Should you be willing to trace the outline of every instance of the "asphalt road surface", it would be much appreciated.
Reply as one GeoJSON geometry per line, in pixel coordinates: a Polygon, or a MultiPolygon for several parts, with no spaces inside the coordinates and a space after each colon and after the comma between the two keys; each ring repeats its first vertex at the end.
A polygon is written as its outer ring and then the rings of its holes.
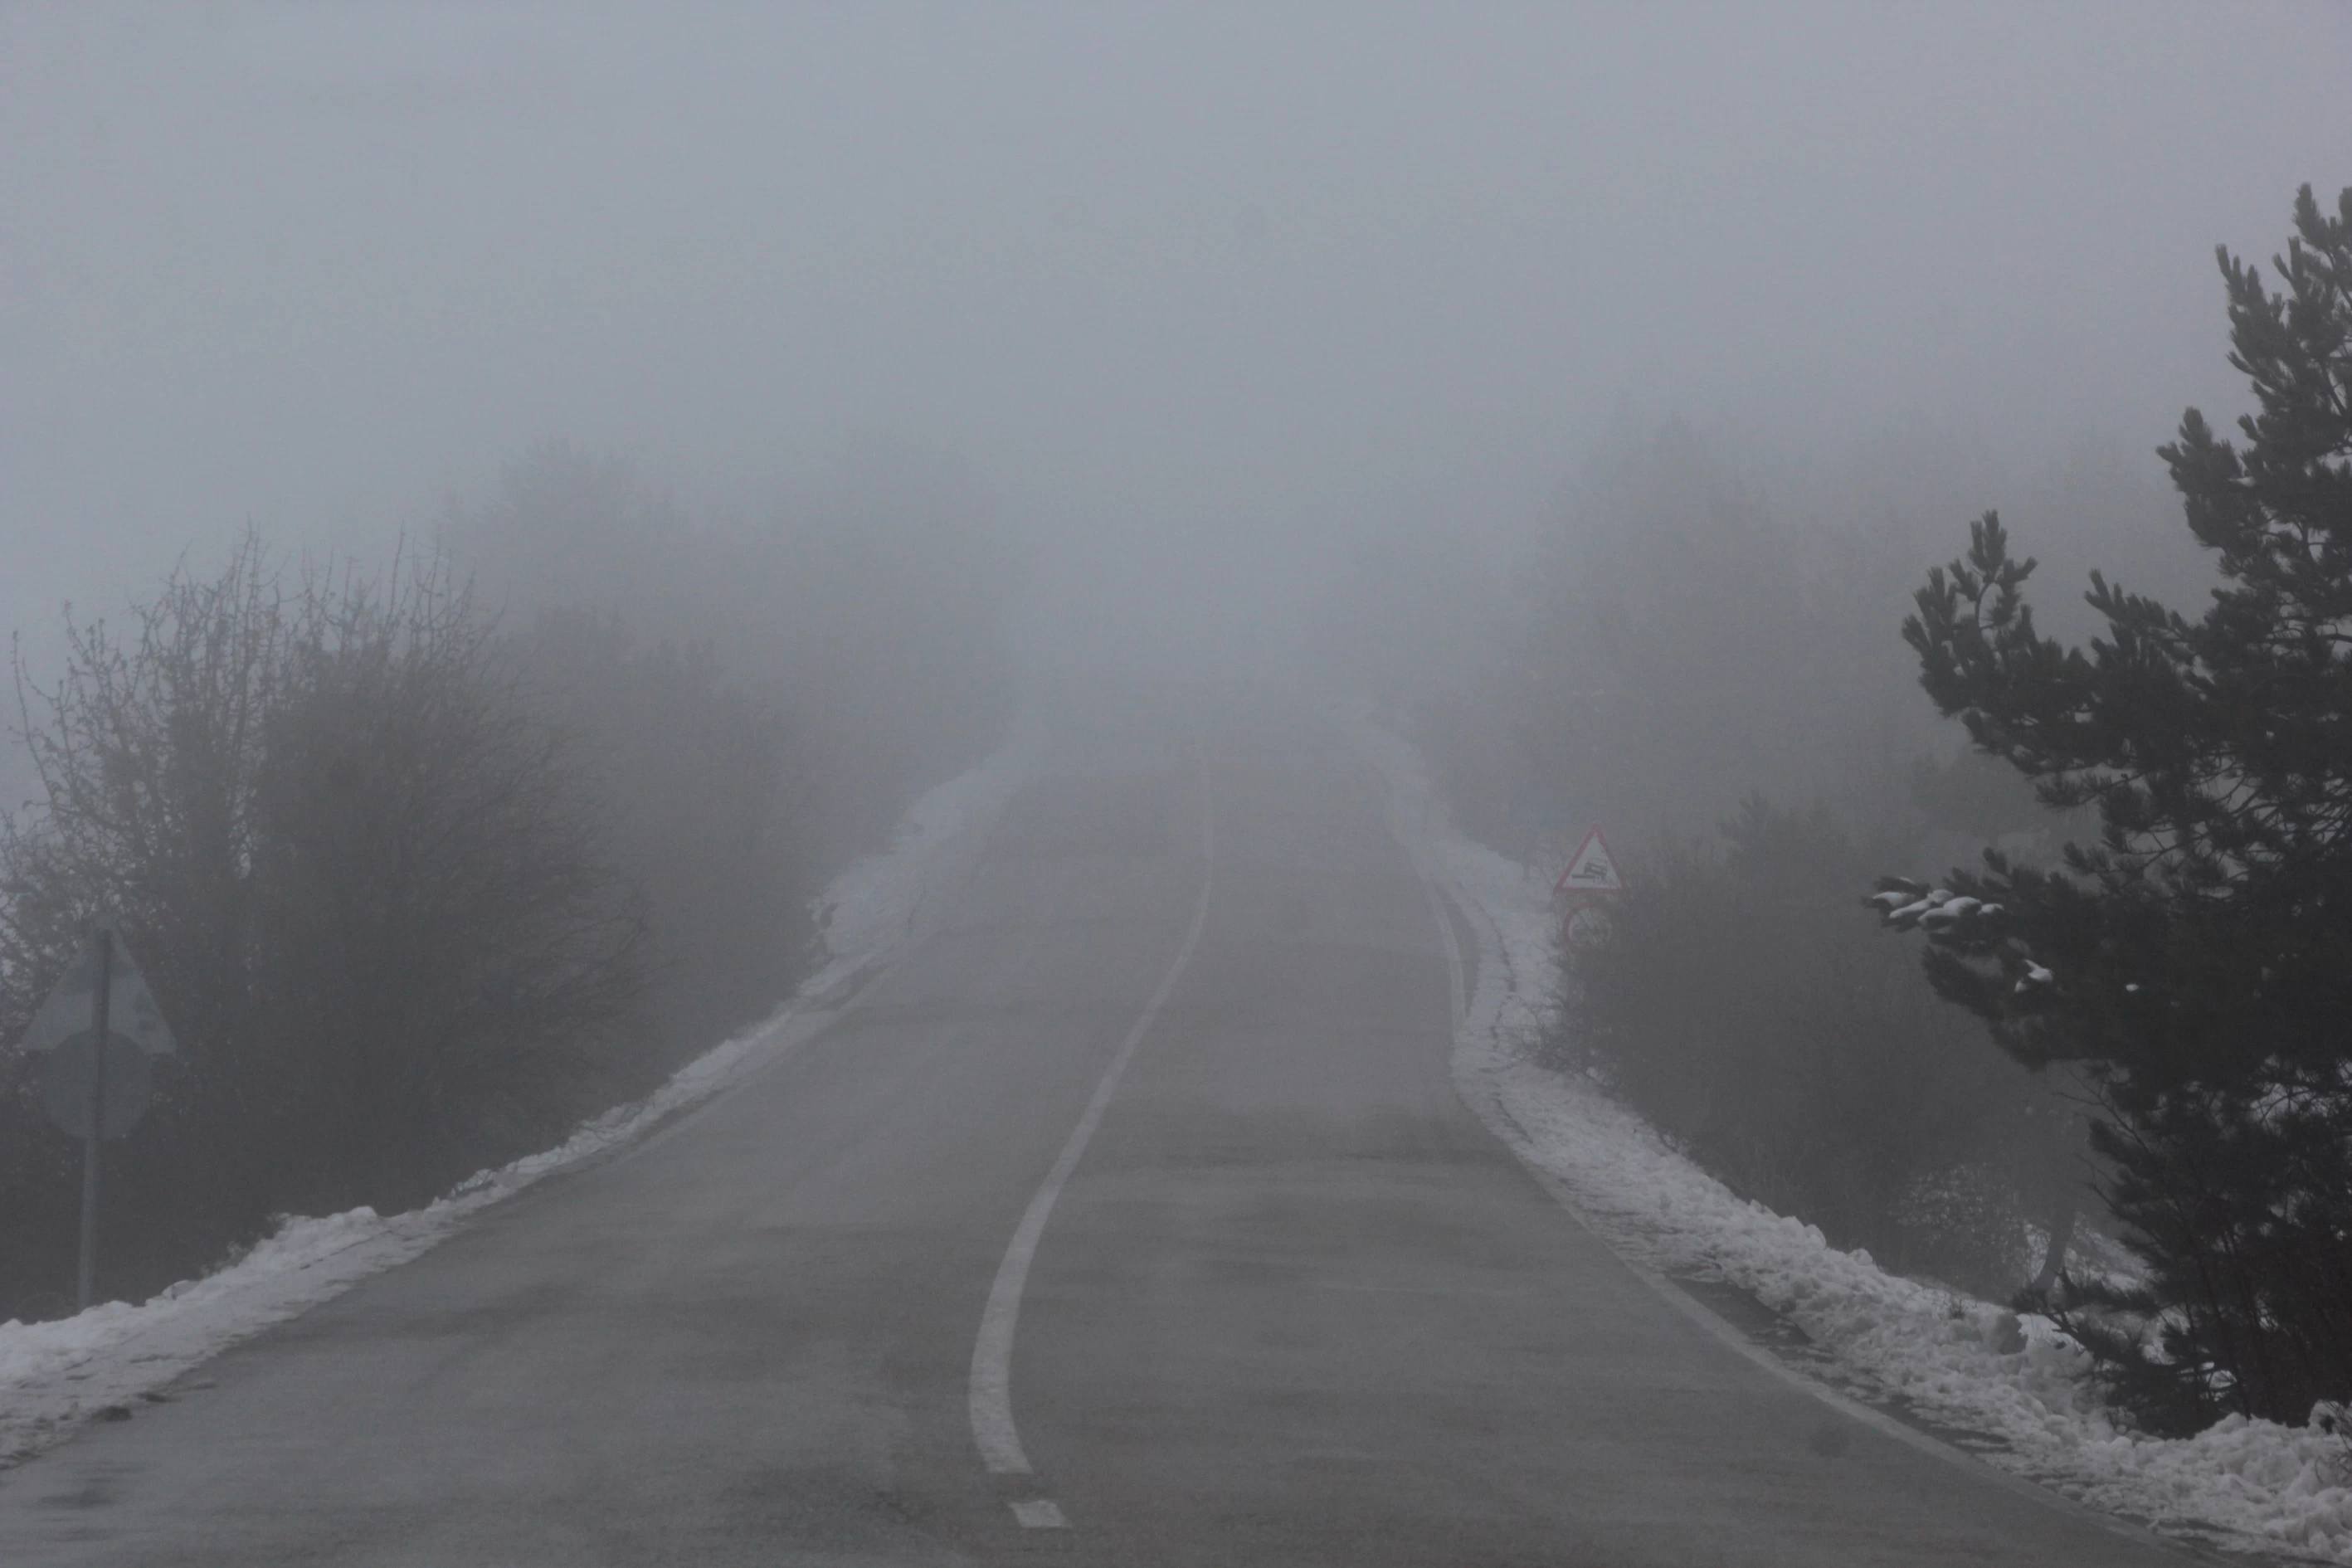
{"type": "Polygon", "coordinates": [[[1887,1437],[1774,1379],[1673,1310],[1562,1211],[1458,1102],[1448,1075],[1450,988],[1431,904],[1383,825],[1378,788],[1337,732],[1303,704],[1229,698],[1068,714],[946,922],[826,1032],[628,1156],[536,1187],[433,1252],[218,1358],[172,1401],[100,1426],[0,1477],[0,1564],[1550,1564],[2138,1563],[2182,1560],[1887,1437]]]}

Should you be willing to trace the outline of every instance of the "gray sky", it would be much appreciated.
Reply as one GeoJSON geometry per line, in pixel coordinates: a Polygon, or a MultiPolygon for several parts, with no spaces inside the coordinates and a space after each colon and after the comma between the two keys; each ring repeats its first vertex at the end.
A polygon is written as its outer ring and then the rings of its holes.
{"type": "Polygon", "coordinates": [[[548,435],[628,452],[693,510],[757,512],[875,449],[923,451],[1042,531],[1164,575],[1174,559],[1265,560],[1364,518],[1494,519],[1539,508],[1614,413],[1681,409],[1773,442],[1835,443],[1895,416],[1970,423],[2027,454],[2098,430],[2143,450],[2167,437],[2183,403],[2235,410],[2210,247],[2276,249],[2294,185],[2352,183],[2352,8],[2342,5],[1820,6],[1278,5],[260,6],[8,8],[0,17],[0,622],[47,633],[60,598],[102,608],[253,520],[276,540],[365,548],[491,483],[501,460],[548,435]]]}

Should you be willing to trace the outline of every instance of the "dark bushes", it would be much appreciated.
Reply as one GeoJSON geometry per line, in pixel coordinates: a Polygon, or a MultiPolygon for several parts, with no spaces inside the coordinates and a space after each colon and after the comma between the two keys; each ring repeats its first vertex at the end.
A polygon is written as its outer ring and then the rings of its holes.
{"type": "Polygon", "coordinates": [[[0,1319],[69,1307],[79,1152],[41,1114],[35,1068],[13,1043],[96,911],[114,910],[184,1044],[146,1121],[111,1152],[100,1289],[135,1297],[201,1269],[285,1213],[410,1206],[467,1173],[545,1144],[774,1006],[796,984],[814,942],[807,899],[832,868],[882,841],[908,800],[986,748],[1011,710],[1013,673],[996,624],[1009,591],[1011,555],[951,483],[871,486],[766,527],[697,528],[618,463],[557,444],[532,452],[478,515],[450,519],[449,552],[381,580],[288,575],[250,539],[218,579],[176,573],[128,630],[69,626],[65,673],[54,689],[25,692],[24,726],[46,798],[0,832],[0,1319]],[[498,613],[480,614],[468,584],[478,565],[498,613]]]}
{"type": "Polygon", "coordinates": [[[778,716],[723,673],[710,647],[639,646],[615,614],[564,609],[546,612],[515,647],[530,691],[574,738],[577,759],[597,781],[601,805],[596,856],[641,892],[646,928],[646,1024],[655,1047],[645,1065],[656,1075],[782,1002],[799,975],[813,935],[805,906],[815,889],[803,770],[778,716]]]}
{"type": "Polygon", "coordinates": [[[1852,898],[1850,878],[1882,864],[1897,847],[1853,835],[1827,811],[1789,812],[1753,795],[1721,830],[1728,851],[1719,856],[1688,845],[1661,856],[1619,899],[1609,943],[1577,956],[1556,1050],[1583,1054],[1602,1078],[1686,1152],[1744,1194],[1818,1225],[1836,1246],[1864,1247],[1887,1265],[2006,1294],[2025,1278],[2023,1213],[2046,1202],[2031,1179],[2046,1112],[2038,1081],[1998,1053],[1975,1022],[1940,1003],[1904,954],[1892,952],[1852,898]]]}
{"type": "MultiPolygon", "coordinates": [[[[559,725],[530,704],[492,632],[436,561],[391,578],[285,581],[251,540],[212,582],[177,573],[121,637],[101,625],[72,630],[67,670],[54,689],[28,696],[26,732],[47,801],[0,837],[0,1034],[12,1043],[96,912],[113,910],[184,1044],[148,1120],[112,1159],[102,1288],[135,1295],[193,1271],[279,1213],[410,1206],[473,1170],[540,1146],[609,1100],[634,1049],[644,984],[642,902],[600,853],[604,831],[582,756],[559,725]]],[[[69,1277],[76,1148],[40,1119],[32,1061],[0,1051],[0,1226],[6,1228],[0,1316],[56,1305],[55,1284],[69,1277]]]]}
{"type": "Polygon", "coordinates": [[[985,753],[1012,717],[1013,674],[999,626],[1014,580],[1013,554],[984,505],[951,480],[905,459],[877,467],[839,493],[801,499],[758,521],[694,520],[671,505],[625,461],[552,441],[509,464],[501,484],[478,509],[452,513],[445,529],[452,547],[512,625],[530,626],[541,612],[627,608],[629,626],[650,644],[715,649],[728,671],[784,721],[796,745],[791,785],[810,851],[825,869],[884,844],[902,811],[920,792],[985,753]]]}

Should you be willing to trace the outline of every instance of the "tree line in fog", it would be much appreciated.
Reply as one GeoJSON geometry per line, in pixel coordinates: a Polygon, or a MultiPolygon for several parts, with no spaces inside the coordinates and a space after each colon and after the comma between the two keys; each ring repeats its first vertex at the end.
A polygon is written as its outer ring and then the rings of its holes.
{"type": "MultiPolygon", "coordinates": [[[[620,460],[551,444],[519,459],[495,493],[382,569],[305,564],[249,535],[220,572],[173,571],[121,621],[69,623],[55,676],[19,677],[23,735],[37,789],[0,836],[0,1035],[13,1042],[98,915],[111,914],[179,1037],[179,1055],[159,1063],[153,1105],[131,1136],[110,1144],[100,1292],[137,1300],[249,1245],[282,1215],[413,1207],[471,1173],[555,1142],[582,1120],[646,1091],[688,1058],[773,1009],[806,970],[816,938],[809,900],[845,860],[879,845],[907,801],[993,742],[1013,700],[997,625],[1008,564],[944,489],[760,526],[716,527],[681,516],[620,460]]],[[[38,1057],[0,1049],[0,1320],[70,1310],[81,1150],[44,1117],[38,1057]]]]}
{"type": "Polygon", "coordinates": [[[1537,862],[1594,821],[1635,852],[1608,940],[1574,952],[1548,1049],[1562,1067],[1590,1072],[1731,1186],[1888,1264],[2050,1314],[2091,1351],[2120,1417],[2162,1432],[2191,1431],[2233,1411],[2300,1424],[2316,1400],[2352,1397],[2352,190],[2329,208],[2305,189],[2273,268],[2221,256],[2233,353],[2255,410],[2226,441],[2193,409],[2159,457],[2088,446],[2041,473],[2009,472],[1971,444],[1921,432],[1862,441],[1843,458],[1750,451],[1683,421],[1620,431],[1549,525],[1524,548],[1485,561],[1410,536],[1363,551],[1334,599],[1326,651],[1430,756],[1464,825],[1500,848],[1537,862]]]}

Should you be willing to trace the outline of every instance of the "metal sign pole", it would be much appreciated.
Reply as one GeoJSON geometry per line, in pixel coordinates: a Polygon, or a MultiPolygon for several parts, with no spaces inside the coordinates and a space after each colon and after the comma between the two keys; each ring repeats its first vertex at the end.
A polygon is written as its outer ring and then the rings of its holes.
{"type": "Polygon", "coordinates": [[[92,1303],[100,1185],[100,1153],[105,1130],[105,1099],[112,959],[112,931],[102,922],[95,932],[95,980],[92,995],[91,1026],[95,1043],[89,1126],[85,1150],[79,1272],[79,1310],[86,1311],[92,1303]]]}

